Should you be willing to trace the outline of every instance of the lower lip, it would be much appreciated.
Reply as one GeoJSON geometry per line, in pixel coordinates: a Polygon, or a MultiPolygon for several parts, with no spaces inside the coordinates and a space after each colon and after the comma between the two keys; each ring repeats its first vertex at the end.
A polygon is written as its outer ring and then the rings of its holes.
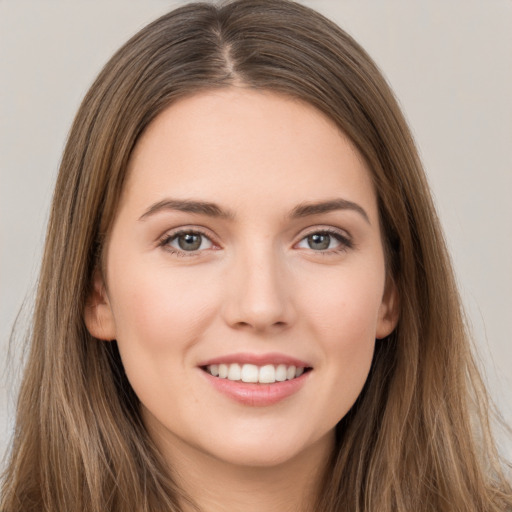
{"type": "Polygon", "coordinates": [[[241,381],[233,381],[223,378],[215,377],[206,372],[201,370],[208,381],[216,390],[233,400],[244,405],[259,407],[274,405],[291,396],[298,392],[302,387],[310,375],[310,371],[304,373],[299,377],[281,382],[277,382],[270,384],[245,383],[241,381]]]}

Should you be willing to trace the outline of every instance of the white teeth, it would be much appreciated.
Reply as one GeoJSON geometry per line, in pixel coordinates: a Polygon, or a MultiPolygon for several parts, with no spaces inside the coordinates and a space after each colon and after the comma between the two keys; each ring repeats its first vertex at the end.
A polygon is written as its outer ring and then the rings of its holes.
{"type": "Polygon", "coordinates": [[[292,365],[287,368],[286,379],[289,380],[293,379],[295,377],[296,373],[296,367],[292,365]]]}
{"type": "Polygon", "coordinates": [[[219,372],[219,377],[222,378],[227,378],[228,374],[228,365],[224,364],[220,364],[218,368],[219,372]]]}
{"type": "Polygon", "coordinates": [[[275,367],[272,365],[266,365],[262,367],[261,367],[259,371],[259,382],[262,383],[274,383],[275,381],[275,367]]]}
{"type": "Polygon", "coordinates": [[[241,369],[240,365],[235,363],[236,364],[233,364],[229,365],[229,369],[227,379],[229,380],[236,381],[240,380],[241,376],[241,369]]]}
{"type": "Polygon", "coordinates": [[[259,373],[257,365],[247,364],[243,364],[241,372],[241,381],[248,383],[257,383],[259,378],[259,373]]]}
{"type": "Polygon", "coordinates": [[[259,367],[253,364],[245,364],[241,365],[237,363],[231,364],[219,364],[210,365],[206,367],[207,372],[216,377],[223,378],[233,381],[241,381],[247,383],[270,383],[281,382],[299,377],[304,373],[304,367],[297,367],[293,365],[289,366],[282,364],[276,366],[272,365],[266,365],[259,367]]]}
{"type": "Polygon", "coordinates": [[[287,367],[282,364],[277,366],[276,371],[276,381],[277,381],[281,382],[286,380],[287,374],[287,367]]]}

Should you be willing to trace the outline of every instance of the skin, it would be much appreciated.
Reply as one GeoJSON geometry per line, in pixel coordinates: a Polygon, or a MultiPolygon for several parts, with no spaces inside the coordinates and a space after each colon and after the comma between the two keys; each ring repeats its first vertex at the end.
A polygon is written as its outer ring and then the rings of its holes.
{"type": "Polygon", "coordinates": [[[313,499],[334,442],[334,427],[355,402],[367,377],[376,341],[392,332],[397,321],[396,290],[387,282],[376,196],[367,165],[353,145],[328,118],[309,105],[272,93],[234,87],[201,93],[175,103],[158,116],[141,137],[130,160],[128,178],[106,247],[104,272],[96,271],[94,287],[85,316],[89,331],[100,340],[117,340],[127,375],[141,402],[143,419],[183,488],[207,511],[236,510],[306,510],[313,499]],[[312,367],[302,388],[274,405],[259,407],[239,403],[216,390],[198,365],[207,359],[240,352],[255,354],[279,353],[304,360],[312,367]],[[225,218],[164,208],[148,213],[152,206],[169,198],[212,202],[233,215],[225,218]],[[297,205],[341,199],[358,206],[289,219],[289,214],[297,205]],[[174,235],[177,230],[202,231],[205,235],[198,250],[185,252],[174,235]],[[321,250],[308,236],[328,229],[342,236],[323,235],[329,247],[321,250]]]}

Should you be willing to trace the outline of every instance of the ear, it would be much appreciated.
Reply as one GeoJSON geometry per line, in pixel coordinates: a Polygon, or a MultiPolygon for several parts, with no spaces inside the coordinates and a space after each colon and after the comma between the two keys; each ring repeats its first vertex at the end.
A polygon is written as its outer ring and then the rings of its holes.
{"type": "Polygon", "coordinates": [[[398,291],[394,281],[390,276],[386,280],[386,285],[381,304],[379,309],[375,339],[383,339],[392,333],[398,322],[400,309],[398,291]]]}
{"type": "Polygon", "coordinates": [[[116,339],[116,333],[114,317],[112,311],[106,291],[103,278],[100,270],[96,269],[93,274],[92,288],[87,299],[84,312],[84,320],[89,333],[94,337],[101,340],[110,341],[116,339]]]}

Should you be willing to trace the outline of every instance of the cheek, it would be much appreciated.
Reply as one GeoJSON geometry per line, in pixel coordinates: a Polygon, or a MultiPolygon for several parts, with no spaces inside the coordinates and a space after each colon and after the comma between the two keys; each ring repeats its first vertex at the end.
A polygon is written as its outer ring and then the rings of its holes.
{"type": "Polygon", "coordinates": [[[383,274],[377,271],[369,272],[364,269],[351,268],[350,272],[335,272],[320,279],[317,274],[316,286],[308,285],[309,293],[303,296],[303,303],[308,305],[308,327],[312,337],[320,343],[326,357],[319,369],[325,377],[326,388],[325,401],[318,406],[321,411],[329,411],[330,422],[335,424],[347,413],[359,395],[366,381],[374,353],[376,328],[384,283],[383,274]]]}
{"type": "Polygon", "coordinates": [[[384,284],[384,273],[377,270],[369,271],[363,268],[352,268],[346,272],[336,271],[330,272],[304,283],[301,300],[310,319],[312,327],[317,330],[317,337],[333,344],[338,347],[345,346],[348,350],[353,343],[356,351],[358,345],[368,340],[374,343],[379,310],[381,303],[384,284]]]}
{"type": "Polygon", "coordinates": [[[216,309],[216,300],[214,292],[199,285],[201,277],[187,272],[173,272],[168,269],[147,265],[133,265],[129,274],[131,279],[111,279],[118,284],[112,295],[119,299],[113,305],[118,341],[121,350],[143,352],[149,357],[158,359],[166,353],[182,354],[183,349],[195,343],[207,324],[211,321],[216,309]]]}
{"type": "Polygon", "coordinates": [[[202,291],[197,279],[191,279],[191,275],[186,272],[172,272],[166,269],[135,264],[130,271],[130,279],[121,279],[119,274],[111,281],[116,283],[116,289],[111,292],[118,300],[113,305],[118,346],[125,371],[129,381],[140,400],[149,410],[160,411],[168,409],[169,395],[178,389],[187,396],[189,403],[199,399],[197,392],[186,377],[186,370],[190,365],[188,358],[192,347],[201,340],[203,334],[215,316],[216,306],[216,297],[213,291],[206,292],[202,291]]]}

